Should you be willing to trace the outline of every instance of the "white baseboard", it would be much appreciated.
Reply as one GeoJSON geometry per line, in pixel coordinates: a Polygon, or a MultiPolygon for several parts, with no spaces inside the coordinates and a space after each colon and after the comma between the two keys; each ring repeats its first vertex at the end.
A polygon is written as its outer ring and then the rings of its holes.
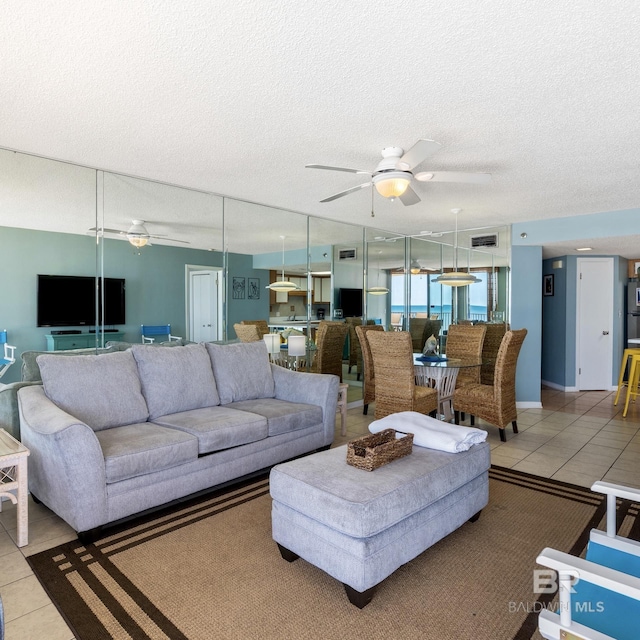
{"type": "MultiPolygon", "coordinates": [[[[579,392],[580,390],[577,386],[565,386],[555,383],[543,380],[541,380],[541,384],[550,388],[553,389],[566,392],[579,392]]],[[[617,391],[617,385],[612,385],[603,390],[607,391],[617,391]]]]}
{"type": "Polygon", "coordinates": [[[542,403],[540,402],[516,402],[516,408],[519,409],[538,408],[542,408],[542,403]]]}

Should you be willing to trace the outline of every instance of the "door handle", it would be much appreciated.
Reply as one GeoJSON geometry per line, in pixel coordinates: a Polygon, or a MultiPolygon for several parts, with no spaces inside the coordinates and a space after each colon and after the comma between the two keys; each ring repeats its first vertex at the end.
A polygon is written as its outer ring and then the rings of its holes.
{"type": "Polygon", "coordinates": [[[605,335],[609,335],[609,331],[603,331],[602,334],[605,335]]]}

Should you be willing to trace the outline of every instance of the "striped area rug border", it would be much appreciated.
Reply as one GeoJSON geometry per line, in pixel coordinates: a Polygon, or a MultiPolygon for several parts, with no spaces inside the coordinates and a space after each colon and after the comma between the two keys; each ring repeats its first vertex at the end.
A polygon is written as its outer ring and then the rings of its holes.
{"type": "MultiPolygon", "coordinates": [[[[110,560],[111,556],[263,496],[270,492],[267,474],[213,492],[196,496],[108,529],[105,537],[90,545],[83,545],[77,540],[26,558],[34,572],[78,639],[109,640],[115,637],[130,637],[136,640],[163,638],[170,640],[189,640],[110,560]],[[129,601],[126,608],[120,603],[123,597],[129,601]],[[117,588],[119,597],[112,595],[117,588]]],[[[606,498],[586,488],[493,465],[488,474],[492,481],[509,484],[584,504],[594,508],[594,514],[581,532],[576,530],[576,539],[569,553],[580,556],[586,548],[590,530],[602,523],[606,513],[606,498]]],[[[640,505],[627,501],[618,501],[618,522],[625,525],[629,537],[640,540],[640,505]]],[[[537,628],[538,611],[531,611],[512,640],[530,640],[537,628]]],[[[552,597],[543,593],[538,601],[540,607],[551,601],[552,597]]],[[[535,557],[530,561],[535,567],[535,557]]]]}

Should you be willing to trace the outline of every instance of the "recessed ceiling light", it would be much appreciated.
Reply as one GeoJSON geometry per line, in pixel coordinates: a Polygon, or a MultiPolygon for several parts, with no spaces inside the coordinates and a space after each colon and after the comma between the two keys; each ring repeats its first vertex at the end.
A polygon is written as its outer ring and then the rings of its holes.
{"type": "Polygon", "coordinates": [[[593,249],[590,247],[584,247],[580,248],[576,248],[576,251],[590,251],[593,249]]]}

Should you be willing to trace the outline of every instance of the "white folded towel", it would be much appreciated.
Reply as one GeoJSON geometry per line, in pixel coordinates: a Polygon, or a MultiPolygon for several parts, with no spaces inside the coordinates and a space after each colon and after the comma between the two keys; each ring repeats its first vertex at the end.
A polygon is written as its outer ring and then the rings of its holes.
{"type": "Polygon", "coordinates": [[[483,442],[487,439],[487,432],[476,428],[450,424],[420,413],[408,411],[391,414],[381,419],[373,421],[369,426],[369,431],[374,434],[386,429],[393,429],[399,432],[414,434],[413,443],[418,446],[454,453],[465,451],[475,444],[483,442]]]}

